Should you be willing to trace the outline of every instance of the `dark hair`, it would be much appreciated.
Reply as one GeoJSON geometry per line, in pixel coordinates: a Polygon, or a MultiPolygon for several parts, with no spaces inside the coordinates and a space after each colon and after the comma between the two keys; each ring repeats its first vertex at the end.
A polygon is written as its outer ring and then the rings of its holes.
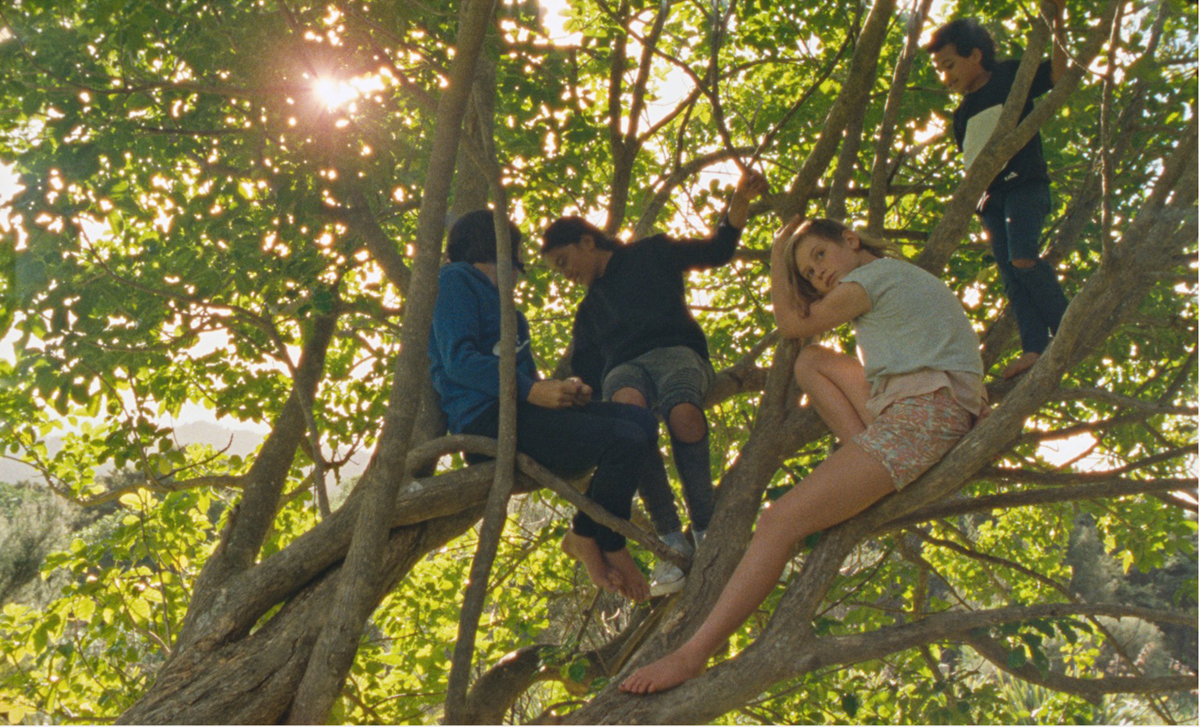
{"type": "MultiPolygon", "coordinates": [[[[799,225],[785,244],[784,258],[789,286],[800,298],[811,304],[823,296],[801,273],[796,263],[795,254],[800,243],[807,237],[816,237],[830,241],[840,245],[845,245],[844,233],[853,229],[837,221],[825,218],[810,218],[799,225]]],[[[887,246],[870,240],[859,234],[860,248],[880,258],[887,257],[887,246]]]]}
{"type": "MultiPolygon", "coordinates": [[[[465,214],[454,223],[449,232],[447,246],[447,256],[450,262],[485,263],[493,263],[497,261],[496,238],[493,210],[483,209],[465,214]]],[[[513,266],[523,272],[524,268],[520,258],[522,235],[516,225],[509,221],[509,232],[512,244],[513,266]]]]}
{"type": "Polygon", "coordinates": [[[951,21],[938,28],[924,48],[930,53],[936,52],[949,44],[954,44],[957,55],[967,58],[976,48],[981,51],[980,66],[988,72],[995,66],[996,47],[991,34],[974,18],[964,18],[951,21]]]}
{"type": "Polygon", "coordinates": [[[548,226],[542,236],[543,242],[541,249],[542,256],[556,248],[578,243],[583,236],[590,235],[593,239],[597,248],[603,250],[615,250],[621,245],[618,241],[608,236],[601,230],[580,217],[576,216],[565,216],[556,220],[548,226]]]}

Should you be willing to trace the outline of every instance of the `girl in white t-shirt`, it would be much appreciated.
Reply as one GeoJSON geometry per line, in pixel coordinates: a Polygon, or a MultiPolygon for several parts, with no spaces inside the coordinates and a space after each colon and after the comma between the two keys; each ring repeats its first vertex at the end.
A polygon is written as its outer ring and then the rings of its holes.
{"type": "Polygon", "coordinates": [[[778,327],[784,338],[808,338],[853,321],[861,359],[814,345],[803,348],[795,366],[796,379],[811,403],[843,445],[801,482],[763,511],[747,551],[700,629],[676,651],[635,672],[620,685],[624,691],[642,694],[666,690],[702,673],[710,657],[764,600],[778,580],[796,545],[806,536],[849,519],[888,494],[902,488],[939,461],[965,435],[986,407],[978,340],[956,296],[941,280],[909,262],[889,258],[846,226],[827,219],[795,219],[777,235],[772,254],[772,299],[778,327]]]}

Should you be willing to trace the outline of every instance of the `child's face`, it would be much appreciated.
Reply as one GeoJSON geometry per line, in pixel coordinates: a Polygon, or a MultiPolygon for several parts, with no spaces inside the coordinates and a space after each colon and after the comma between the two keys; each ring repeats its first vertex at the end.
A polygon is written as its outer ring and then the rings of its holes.
{"type": "Polygon", "coordinates": [[[590,286],[599,274],[600,255],[590,236],[585,235],[579,242],[554,248],[545,254],[545,259],[550,268],[577,285],[590,286]]]}
{"type": "Polygon", "coordinates": [[[844,232],[845,239],[837,242],[815,235],[808,235],[797,245],[795,253],[795,263],[802,277],[806,280],[823,296],[832,291],[840,282],[843,277],[861,264],[858,253],[860,240],[854,232],[844,232]]]}
{"type": "Polygon", "coordinates": [[[951,92],[965,95],[981,88],[987,81],[988,75],[981,65],[982,52],[978,48],[974,49],[966,56],[959,55],[957,48],[952,42],[933,52],[933,62],[941,81],[951,92]]]}

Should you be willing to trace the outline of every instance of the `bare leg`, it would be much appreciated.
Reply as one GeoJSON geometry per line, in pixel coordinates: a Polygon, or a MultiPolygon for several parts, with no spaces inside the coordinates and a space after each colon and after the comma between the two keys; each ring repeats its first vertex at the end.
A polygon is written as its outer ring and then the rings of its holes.
{"type": "Polygon", "coordinates": [[[650,595],[649,584],[626,548],[617,551],[603,553],[603,557],[613,570],[619,574],[622,582],[620,593],[630,599],[636,601],[645,601],[650,595]]]}
{"type": "Polygon", "coordinates": [[[865,406],[871,390],[862,365],[854,356],[836,352],[820,346],[810,345],[802,350],[796,361],[795,374],[797,382],[809,397],[811,404],[841,443],[847,442],[863,430],[874,419],[865,406]]]}
{"type": "Polygon", "coordinates": [[[885,467],[850,441],[827,459],[795,488],[766,509],[761,516],[751,543],[711,612],[696,633],[676,651],[637,671],[622,683],[621,690],[642,694],[666,690],[701,674],[711,656],[757,608],[775,586],[796,544],[807,535],[845,521],[896,489],[885,467]]]}
{"type": "Polygon", "coordinates": [[[569,529],[562,541],[561,546],[564,552],[583,563],[588,573],[589,577],[596,586],[608,592],[615,592],[621,589],[625,585],[621,575],[606,559],[595,540],[579,535],[569,529]]]}

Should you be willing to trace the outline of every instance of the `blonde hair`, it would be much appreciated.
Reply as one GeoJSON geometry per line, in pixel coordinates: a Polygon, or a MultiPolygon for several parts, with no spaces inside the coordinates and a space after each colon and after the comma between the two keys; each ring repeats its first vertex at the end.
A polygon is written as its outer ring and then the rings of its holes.
{"type": "MultiPolygon", "coordinates": [[[[833,242],[839,245],[845,245],[844,233],[853,229],[837,221],[825,218],[811,218],[801,223],[785,244],[784,257],[789,287],[800,299],[809,304],[816,302],[823,296],[802,274],[796,262],[796,252],[800,244],[805,238],[813,236],[833,242]]],[[[888,257],[888,249],[886,245],[865,237],[857,231],[860,241],[860,248],[877,257],[888,257]]]]}

